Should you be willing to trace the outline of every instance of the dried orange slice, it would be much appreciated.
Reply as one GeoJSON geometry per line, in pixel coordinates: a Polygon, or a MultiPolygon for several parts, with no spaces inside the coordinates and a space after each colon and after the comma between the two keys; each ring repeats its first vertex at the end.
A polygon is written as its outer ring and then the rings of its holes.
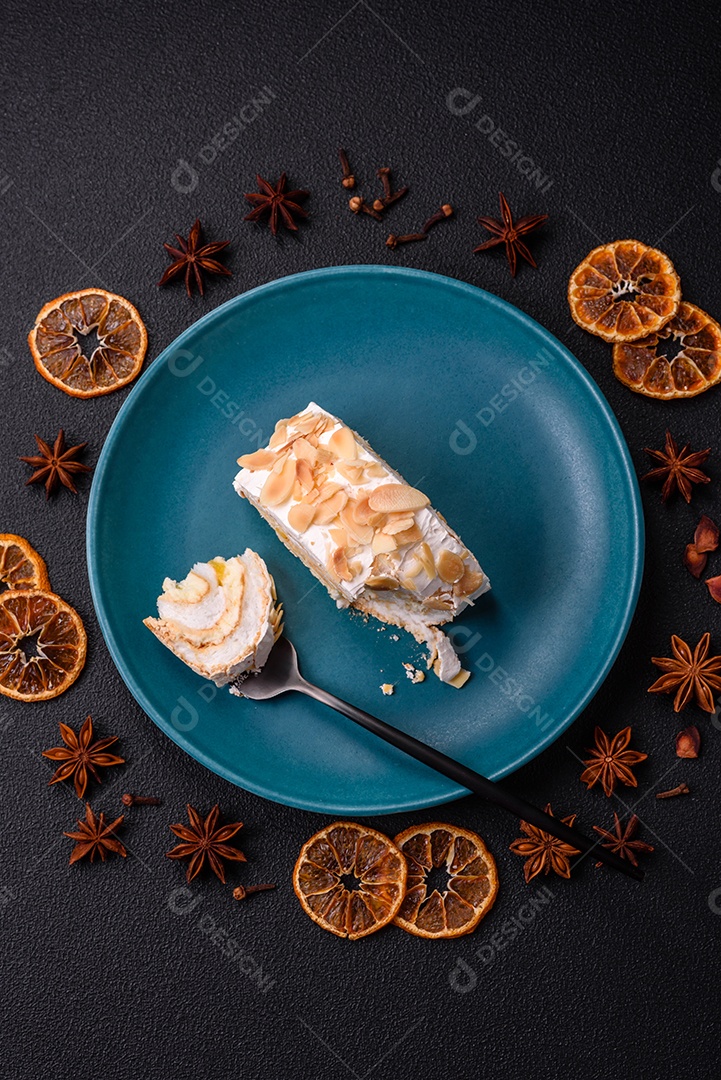
{"type": "Polygon", "coordinates": [[[459,826],[437,823],[409,827],[394,838],[408,862],[407,892],[394,922],[412,934],[427,938],[454,938],[470,933],[493,906],[498,890],[498,880],[495,861],[480,836],[459,826]],[[437,870],[444,878],[443,891],[437,886],[428,891],[437,870]]]}
{"type": "Polygon", "coordinates": [[[42,558],[23,537],[13,534],[0,534],[0,582],[15,590],[27,589],[42,590],[50,590],[50,585],[46,565],[42,558]]]}
{"type": "Polygon", "coordinates": [[[0,694],[23,701],[39,701],[51,699],[64,692],[76,679],[84,666],[87,646],[85,629],[77,612],[54,593],[36,590],[8,590],[0,594],[0,694]]]}
{"type": "Polygon", "coordinates": [[[568,298],[572,317],[582,328],[609,341],[633,341],[657,331],[676,314],[681,296],[679,278],[669,258],[663,253],[636,240],[622,240],[595,248],[572,273],[568,289],[568,298]]]}
{"type": "Polygon", "coordinates": [[[695,305],[682,301],[675,316],[658,331],[634,343],[617,343],[613,350],[613,368],[615,376],[627,387],[646,396],[661,399],[694,397],[721,381],[721,325],[695,305]],[[672,338],[680,346],[673,356],[658,355],[659,343],[672,338]]]}
{"type": "Polygon", "coordinates": [[[398,848],[388,837],[366,826],[348,822],[337,822],[323,829],[310,838],[302,848],[294,869],[293,880],[294,890],[307,914],[321,927],[338,936],[355,940],[375,932],[392,921],[398,912],[405,893],[407,874],[406,862],[398,848]]]}
{"type": "Polygon", "coordinates": [[[147,332],[137,310],[124,298],[100,289],[90,288],[65,294],[46,304],[39,313],[27,340],[36,366],[45,379],[74,397],[89,398],[109,393],[126,385],[135,378],[141,369],[147,346],[147,332]],[[84,337],[94,329],[97,335],[97,347],[92,351],[85,347],[84,337]]]}

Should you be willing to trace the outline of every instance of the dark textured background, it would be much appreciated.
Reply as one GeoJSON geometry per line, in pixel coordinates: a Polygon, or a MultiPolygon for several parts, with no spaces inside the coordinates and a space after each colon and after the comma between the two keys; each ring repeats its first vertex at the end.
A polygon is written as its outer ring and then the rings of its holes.
{"type": "Polygon", "coordinates": [[[47,559],[54,587],[81,611],[91,638],[86,672],[68,693],[44,706],[1,700],[0,919],[3,948],[2,1077],[175,1078],[518,1077],[709,1076],[717,1059],[721,872],[718,800],[721,724],[690,707],[680,723],[666,697],[648,697],[652,655],[666,654],[671,631],[693,642],[708,628],[721,651],[720,611],[679,561],[701,510],[720,517],[721,447],[717,390],[692,402],[665,405],[634,396],[613,380],[609,347],[574,326],[564,299],[569,272],[596,243],[631,236],[662,246],[681,274],[684,296],[719,316],[718,236],[721,217],[717,6],[710,4],[424,3],[262,3],[26,4],[5,4],[0,154],[1,306],[0,530],[25,534],[47,559]],[[92,464],[127,391],[85,403],[66,396],[36,375],[24,340],[42,303],[64,291],[99,284],[136,302],[149,328],[149,364],[191,321],[245,289],[303,269],[354,262],[399,263],[460,277],[508,299],[557,334],[594,376],[614,407],[640,472],[649,466],[641,447],[662,445],[665,426],[697,448],[712,446],[711,483],[687,505],[662,506],[657,489],[644,488],[648,561],[637,616],[617,664],[593,703],[558,743],[507,782],[517,792],[592,826],[634,805],[655,848],[643,886],[584,863],[569,883],[553,877],[524,885],[520,860],[508,851],[517,823],[471,798],[425,814],[372,820],[387,832],[439,816],[481,831],[498,859],[502,887],[496,907],[472,938],[429,944],[392,928],[353,946],[321,932],[302,913],[288,881],[297,849],[326,819],[263,801],[211,775],[164,738],[135,705],[109,660],[92,610],[83,551],[89,481],[47,503],[16,456],[33,452],[33,433],[87,441],[92,464]],[[127,764],[91,790],[95,808],[115,811],[123,790],[159,793],[164,806],[128,814],[128,861],[68,867],[68,830],[81,807],[71,789],[45,786],[51,767],[39,750],[57,743],[58,720],[77,726],[90,711],[101,734],[117,733],[127,764]],[[214,878],[186,891],[180,866],[162,857],[186,801],[241,821],[249,864],[231,869],[231,882],[276,881],[278,890],[238,906],[214,878]],[[450,200],[459,212],[426,243],[392,253],[383,246],[386,229],[347,212],[335,154],[345,143],[359,175],[387,162],[413,189],[392,223],[413,231],[440,202],[450,200]],[[613,733],[629,722],[650,760],[637,770],[640,786],[611,800],[580,785],[578,760],[597,722],[613,733]],[[173,230],[185,234],[199,215],[210,239],[230,238],[232,279],[212,279],[204,299],[188,300],[181,286],[156,289],[173,230]],[[241,223],[256,170],[272,178],[282,170],[311,193],[312,220],[294,243],[241,223]],[[522,265],[514,282],[499,252],[474,257],[477,213],[495,214],[499,187],[519,214],[547,212],[552,220],[533,242],[539,270],[522,265]],[[474,124],[486,114],[550,179],[540,192],[474,124]],[[683,763],[674,757],[674,734],[691,721],[703,731],[701,760],[683,763]],[[272,101],[240,132],[234,118],[266,86],[272,101]],[[481,99],[465,116],[452,113],[446,99],[455,87],[481,99]],[[693,791],[688,798],[658,802],[653,794],[685,778],[693,791]],[[553,899],[537,909],[523,906],[546,883],[553,899]],[[192,191],[187,176],[172,178],[181,158],[197,172],[192,191]],[[203,150],[229,123],[222,151],[203,150]]]}

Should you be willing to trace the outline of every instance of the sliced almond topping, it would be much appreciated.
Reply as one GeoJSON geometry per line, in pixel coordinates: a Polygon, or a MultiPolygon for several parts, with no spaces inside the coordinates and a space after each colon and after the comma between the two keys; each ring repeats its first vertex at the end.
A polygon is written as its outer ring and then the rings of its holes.
{"type": "Polygon", "coordinates": [[[357,485],[363,482],[363,469],[360,465],[343,461],[338,461],[335,466],[337,472],[341,475],[353,485],[357,485]]]}
{"type": "Polygon", "coordinates": [[[414,519],[412,515],[398,514],[392,514],[383,527],[383,531],[391,535],[403,532],[412,527],[414,523],[414,519]]]}
{"type": "Polygon", "coordinates": [[[405,576],[411,579],[417,577],[423,568],[422,564],[419,558],[413,557],[408,563],[405,568],[405,576]]]}
{"type": "Polygon", "coordinates": [[[319,487],[319,501],[323,502],[329,499],[340,491],[344,491],[342,485],[331,481],[327,481],[319,487]]]}
{"type": "Polygon", "coordinates": [[[374,535],[372,527],[365,525],[358,524],[353,513],[353,505],[349,502],[340,513],[340,518],[343,525],[350,535],[361,545],[367,545],[371,543],[374,535]]]}
{"type": "Polygon", "coordinates": [[[429,546],[425,541],[419,545],[416,553],[424,570],[429,578],[436,578],[436,571],[433,556],[429,546]]]}
{"type": "Polygon", "coordinates": [[[414,578],[405,574],[400,574],[400,583],[403,589],[410,592],[417,592],[417,586],[414,578]]]}
{"type": "Polygon", "coordinates": [[[310,465],[307,460],[301,458],[296,461],[296,475],[305,495],[309,493],[314,486],[314,476],[310,465]]]}
{"type": "Polygon", "coordinates": [[[365,466],[365,471],[368,477],[379,478],[384,477],[388,475],[388,471],[384,466],[379,463],[371,463],[365,466]]]}
{"type": "Polygon", "coordinates": [[[347,562],[346,553],[344,549],[338,549],[332,553],[331,562],[333,570],[338,578],[343,581],[351,581],[353,576],[347,562]]]}
{"type": "Polygon", "coordinates": [[[353,560],[348,562],[348,566],[351,573],[353,577],[354,577],[361,573],[363,568],[361,562],[357,560],[353,560]]]}
{"type": "Polygon", "coordinates": [[[382,575],[380,576],[373,576],[366,579],[365,585],[369,588],[375,590],[397,590],[400,584],[396,578],[389,576],[382,575]]]}
{"type": "Polygon", "coordinates": [[[288,429],[284,422],[279,422],[276,426],[275,430],[269,441],[268,448],[272,450],[284,445],[288,439],[288,429]]]}
{"type": "Polygon", "coordinates": [[[449,684],[456,688],[462,688],[471,676],[471,672],[462,668],[454,677],[449,680],[449,684]]]}
{"type": "Polygon", "coordinates": [[[320,418],[315,414],[309,412],[302,415],[292,422],[292,425],[295,430],[305,435],[313,432],[317,426],[320,418]]]}
{"type": "Polygon", "coordinates": [[[338,548],[346,549],[348,545],[348,539],[346,531],[342,528],[337,527],[329,529],[329,534],[334,545],[338,548]]]}
{"type": "Polygon", "coordinates": [[[317,449],[317,460],[318,464],[325,464],[334,460],[332,453],[325,447],[320,444],[317,449]]]}
{"type": "Polygon", "coordinates": [[[461,595],[467,596],[473,594],[482,584],[484,580],[484,573],[466,569],[462,577],[458,582],[456,587],[461,595]]]}
{"type": "Polygon", "coordinates": [[[298,479],[296,479],[293,486],[292,493],[292,498],[294,502],[300,502],[304,497],[304,491],[298,479]]]}
{"type": "Polygon", "coordinates": [[[376,532],[372,541],[371,547],[374,554],[388,553],[394,551],[397,545],[394,537],[381,532],[376,532]]]}
{"type": "Polygon", "coordinates": [[[339,490],[329,498],[319,504],[316,509],[315,522],[319,525],[327,525],[334,521],[347,502],[348,497],[346,492],[339,490]]]}
{"type": "Polygon", "coordinates": [[[353,508],[353,515],[356,522],[361,525],[365,525],[370,523],[370,519],[374,516],[374,512],[370,508],[368,500],[368,495],[364,493],[358,493],[358,497],[353,508]]]}
{"type": "Polygon", "coordinates": [[[304,460],[311,466],[315,465],[317,458],[317,450],[306,437],[300,437],[293,442],[293,451],[296,457],[300,460],[304,460]]]}
{"type": "Polygon", "coordinates": [[[337,457],[346,460],[354,460],[357,456],[357,445],[352,431],[348,427],[344,426],[333,432],[328,441],[327,446],[337,457]]]}
{"type": "Polygon", "coordinates": [[[298,503],[290,508],[288,515],[288,524],[295,530],[300,533],[304,533],[309,527],[312,524],[315,512],[315,508],[307,503],[298,503]]]}
{"type": "Polygon", "coordinates": [[[444,548],[439,553],[436,559],[436,564],[438,575],[443,581],[450,583],[454,583],[460,580],[464,576],[465,568],[462,559],[456,553],[444,548]]]}
{"type": "Polygon", "coordinates": [[[289,456],[281,463],[277,464],[267,478],[259,495],[259,500],[262,505],[270,507],[280,505],[290,497],[296,480],[296,461],[289,456]]]}
{"type": "Polygon", "coordinates": [[[246,468],[252,471],[272,469],[277,460],[277,455],[268,449],[262,448],[250,454],[244,455],[237,459],[237,463],[243,468],[246,468]]]}
{"type": "Polygon", "coordinates": [[[399,547],[411,543],[415,543],[423,539],[423,533],[420,527],[414,522],[413,526],[406,530],[395,534],[396,541],[399,547]]]}
{"type": "Polygon", "coordinates": [[[409,486],[402,484],[384,484],[372,490],[369,497],[369,504],[372,510],[385,513],[394,513],[402,511],[414,511],[428,506],[430,501],[425,494],[409,486]]]}

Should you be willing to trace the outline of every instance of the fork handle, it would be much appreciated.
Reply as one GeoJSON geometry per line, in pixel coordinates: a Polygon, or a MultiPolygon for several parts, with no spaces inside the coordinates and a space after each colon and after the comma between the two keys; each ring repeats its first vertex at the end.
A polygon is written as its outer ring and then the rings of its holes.
{"type": "Polygon", "coordinates": [[[582,852],[594,852],[599,861],[637,880],[643,880],[644,872],[575,829],[570,827],[475,771],[427,744],[301,678],[293,687],[332,708],[392,745],[517,817],[550,834],[582,852]]]}

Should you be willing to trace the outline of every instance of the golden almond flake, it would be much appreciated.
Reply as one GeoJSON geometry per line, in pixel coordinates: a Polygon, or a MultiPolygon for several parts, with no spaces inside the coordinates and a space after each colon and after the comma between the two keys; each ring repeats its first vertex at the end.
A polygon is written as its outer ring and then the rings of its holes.
{"type": "Polygon", "coordinates": [[[348,427],[344,426],[333,432],[328,441],[327,446],[337,457],[346,461],[352,460],[357,457],[357,445],[352,431],[348,427]]]}
{"type": "Polygon", "coordinates": [[[288,430],[284,423],[279,423],[269,441],[268,446],[271,450],[276,449],[284,445],[288,440],[288,430]]]}
{"type": "Polygon", "coordinates": [[[458,673],[449,680],[449,684],[457,688],[461,688],[467,682],[471,675],[470,671],[463,669],[461,669],[458,673]]]}
{"type": "Polygon", "coordinates": [[[419,558],[415,557],[409,560],[405,568],[405,574],[407,578],[412,579],[419,575],[423,568],[422,562],[419,558]]]}
{"type": "Polygon", "coordinates": [[[395,534],[396,541],[399,547],[412,543],[416,543],[422,539],[423,533],[419,525],[414,522],[413,526],[404,531],[395,534]]]}
{"type": "Polygon", "coordinates": [[[340,490],[327,499],[321,502],[317,507],[315,518],[315,523],[319,525],[328,525],[333,522],[345,505],[348,498],[346,491],[340,490]]]}
{"type": "Polygon", "coordinates": [[[262,448],[250,454],[244,455],[237,459],[237,463],[243,468],[246,468],[252,471],[263,470],[271,470],[277,461],[277,455],[269,450],[262,448]]]}
{"type": "Polygon", "coordinates": [[[317,459],[317,450],[306,437],[301,437],[295,440],[293,444],[293,452],[298,460],[302,460],[308,463],[309,466],[315,466],[317,459]]]}
{"type": "Polygon", "coordinates": [[[291,496],[294,502],[300,502],[304,496],[304,492],[300,483],[297,478],[294,483],[292,491],[291,496]]]}
{"type": "Polygon", "coordinates": [[[288,515],[288,524],[295,530],[300,533],[304,533],[310,526],[313,522],[315,511],[314,507],[306,503],[300,502],[290,508],[288,515]]]}
{"type": "Polygon", "coordinates": [[[334,496],[339,492],[344,490],[342,485],[331,481],[327,481],[319,487],[319,501],[324,502],[334,496]]]}
{"type": "Polygon", "coordinates": [[[388,471],[384,466],[379,463],[373,462],[365,466],[366,475],[370,478],[380,478],[388,475],[388,471]]]}
{"type": "Polygon", "coordinates": [[[375,590],[396,590],[399,586],[399,582],[395,577],[383,576],[372,576],[367,578],[365,584],[367,587],[375,590]]]}
{"type": "Polygon", "coordinates": [[[337,528],[329,528],[329,534],[333,543],[337,548],[346,549],[348,546],[348,537],[345,529],[336,527],[337,528]]]}
{"type": "Polygon", "coordinates": [[[442,580],[448,583],[455,583],[463,577],[465,570],[463,562],[459,555],[447,549],[443,548],[438,554],[436,560],[436,564],[438,575],[442,580]]]}
{"type": "Polygon", "coordinates": [[[390,515],[383,527],[383,531],[390,535],[395,535],[411,528],[414,523],[414,519],[412,515],[403,515],[396,514],[390,515]]]}
{"type": "Polygon", "coordinates": [[[346,552],[342,548],[333,552],[331,559],[333,569],[337,577],[342,581],[348,582],[352,580],[353,576],[347,562],[346,552]]]}
{"type": "Polygon", "coordinates": [[[458,594],[466,596],[473,594],[483,584],[484,576],[482,572],[470,570],[466,569],[461,579],[457,582],[456,587],[458,594]]]}
{"type": "Polygon", "coordinates": [[[375,554],[388,553],[396,550],[397,545],[394,537],[381,532],[375,532],[371,546],[372,552],[375,554]]]}
{"type": "Polygon", "coordinates": [[[421,542],[417,549],[416,554],[421,563],[423,569],[429,578],[436,578],[436,573],[435,564],[431,550],[429,546],[426,542],[421,542]]]}
{"type": "Polygon", "coordinates": [[[295,431],[303,435],[313,433],[319,422],[318,415],[311,413],[306,413],[288,422],[295,431]]]}
{"type": "Polygon", "coordinates": [[[371,509],[383,513],[396,513],[402,511],[413,511],[421,509],[429,505],[430,501],[425,494],[405,484],[393,483],[381,485],[372,490],[369,497],[369,504],[371,509]]]}
{"type": "Polygon", "coordinates": [[[364,482],[363,477],[363,467],[360,465],[343,461],[338,461],[335,466],[337,472],[342,476],[350,483],[354,486],[364,482]]]}
{"type": "Polygon", "coordinates": [[[301,458],[296,461],[296,475],[305,495],[309,493],[314,486],[314,474],[308,461],[301,458]]]}
{"type": "Polygon", "coordinates": [[[343,526],[354,539],[361,545],[367,545],[371,543],[374,535],[372,527],[365,525],[361,525],[356,522],[353,512],[353,504],[349,501],[340,513],[340,519],[343,526]]]}
{"type": "Polygon", "coordinates": [[[296,461],[289,456],[285,461],[276,465],[266,480],[260,493],[259,500],[262,505],[269,507],[278,506],[290,498],[296,479],[296,461]]]}

